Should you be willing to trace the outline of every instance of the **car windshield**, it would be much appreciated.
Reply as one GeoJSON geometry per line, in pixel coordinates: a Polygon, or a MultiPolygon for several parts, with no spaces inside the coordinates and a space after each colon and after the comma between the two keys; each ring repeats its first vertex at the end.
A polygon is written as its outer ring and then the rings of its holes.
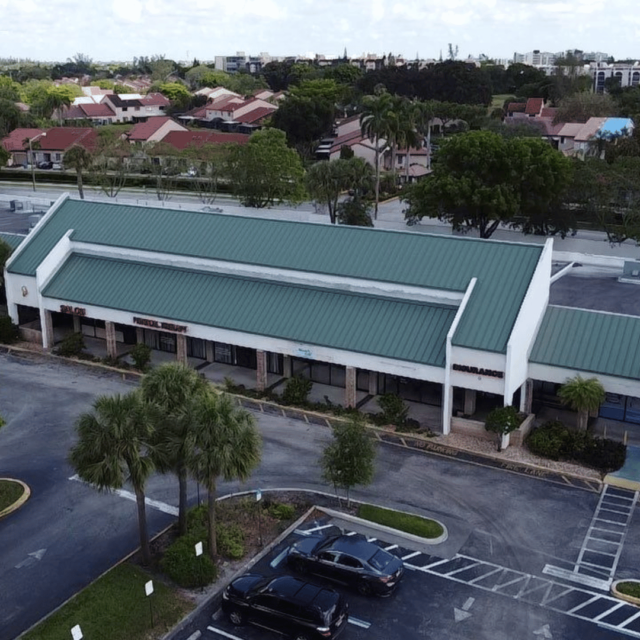
{"type": "Polygon", "coordinates": [[[318,553],[324,549],[330,547],[339,536],[331,536],[321,539],[316,545],[313,550],[316,553],[318,553]]]}
{"type": "Polygon", "coordinates": [[[382,570],[386,568],[393,558],[393,556],[385,551],[380,549],[369,559],[369,563],[377,570],[382,570]]]}

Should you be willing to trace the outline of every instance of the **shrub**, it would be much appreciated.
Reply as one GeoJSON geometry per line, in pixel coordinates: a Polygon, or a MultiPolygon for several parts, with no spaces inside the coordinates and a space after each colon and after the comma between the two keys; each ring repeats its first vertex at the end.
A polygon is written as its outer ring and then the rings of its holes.
{"type": "Polygon", "coordinates": [[[555,460],[563,459],[576,461],[604,472],[614,471],[623,466],[626,456],[626,445],[609,439],[594,437],[587,432],[578,432],[572,431],[558,421],[550,421],[533,430],[526,441],[527,446],[534,454],[555,460]]]}
{"type": "Polygon", "coordinates": [[[293,518],[295,514],[295,507],[291,505],[279,503],[276,503],[269,506],[268,511],[270,515],[278,520],[289,520],[293,518]]]}
{"type": "Polygon", "coordinates": [[[244,539],[244,535],[240,527],[234,524],[229,525],[221,523],[217,523],[216,528],[218,553],[223,556],[230,559],[241,559],[245,554],[244,539]]]}
{"type": "Polygon", "coordinates": [[[572,448],[572,439],[571,434],[567,428],[559,421],[550,421],[533,430],[529,435],[526,441],[527,446],[530,450],[534,454],[554,460],[559,460],[561,456],[566,455],[572,448]]]}
{"type": "Polygon", "coordinates": [[[55,351],[56,354],[65,357],[76,357],[80,356],[85,348],[84,338],[81,333],[73,333],[67,335],[61,342],[55,351]]]}
{"type": "Polygon", "coordinates": [[[11,344],[17,341],[19,337],[18,327],[14,324],[9,316],[0,317],[0,343],[7,344],[11,344]]]}
{"type": "Polygon", "coordinates": [[[287,405],[304,405],[307,401],[308,396],[312,388],[312,381],[301,376],[293,376],[287,380],[282,396],[282,402],[287,405]]]}
{"type": "Polygon", "coordinates": [[[151,357],[151,348],[147,345],[143,343],[137,343],[130,352],[131,357],[134,363],[135,368],[141,371],[145,371],[150,363],[151,357]]]}
{"type": "Polygon", "coordinates": [[[383,413],[380,419],[383,424],[391,424],[397,427],[403,427],[407,420],[409,408],[399,396],[390,392],[379,397],[377,402],[383,413]]]}
{"type": "Polygon", "coordinates": [[[485,422],[485,429],[499,435],[505,435],[517,429],[523,421],[524,417],[514,406],[507,406],[505,407],[498,407],[494,409],[489,413],[485,422]]]}
{"type": "Polygon", "coordinates": [[[195,544],[202,541],[206,547],[206,537],[204,541],[199,535],[189,534],[176,540],[166,551],[160,563],[162,569],[170,579],[180,586],[187,588],[201,587],[211,583],[217,578],[217,569],[206,551],[200,556],[195,556],[195,544]]]}

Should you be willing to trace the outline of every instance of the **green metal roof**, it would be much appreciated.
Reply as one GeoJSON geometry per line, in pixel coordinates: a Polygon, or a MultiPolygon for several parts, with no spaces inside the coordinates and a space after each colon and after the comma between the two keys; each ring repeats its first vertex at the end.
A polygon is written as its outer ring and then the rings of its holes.
{"type": "Polygon", "coordinates": [[[0,238],[8,244],[11,248],[15,250],[22,242],[26,237],[26,235],[14,234],[15,233],[0,232],[0,238]]]}
{"type": "Polygon", "coordinates": [[[511,329],[542,250],[541,246],[465,238],[322,224],[294,222],[260,218],[74,200],[67,200],[37,231],[10,266],[11,273],[34,275],[37,267],[55,244],[70,229],[75,229],[73,239],[78,241],[227,261],[463,292],[473,277],[478,277],[478,283],[454,338],[454,344],[504,353],[511,329]]]}
{"type": "Polygon", "coordinates": [[[457,308],[294,285],[140,263],[73,254],[63,265],[44,290],[43,295],[76,305],[94,305],[177,322],[193,323],[335,348],[444,367],[446,336],[457,308]]]}
{"type": "Polygon", "coordinates": [[[530,357],[531,362],[581,371],[634,379],[640,379],[640,317],[634,317],[581,309],[549,306],[546,312],[530,357]]]}

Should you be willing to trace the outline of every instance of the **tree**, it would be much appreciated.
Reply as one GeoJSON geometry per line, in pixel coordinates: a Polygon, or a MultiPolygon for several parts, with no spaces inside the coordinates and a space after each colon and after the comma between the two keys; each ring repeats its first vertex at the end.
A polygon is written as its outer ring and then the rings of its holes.
{"type": "Polygon", "coordinates": [[[116,197],[125,184],[129,176],[129,161],[131,153],[131,145],[119,138],[118,133],[102,127],[98,133],[97,143],[90,172],[94,181],[108,197],[116,197]]]}
{"type": "Polygon", "coordinates": [[[350,490],[357,485],[368,485],[373,480],[376,450],[374,441],[368,434],[362,418],[355,417],[347,422],[336,424],[333,428],[333,441],[325,448],[320,461],[323,479],[334,486],[336,493],[338,488],[346,490],[348,507],[350,504],[350,490]]]}
{"type": "Polygon", "coordinates": [[[191,95],[188,89],[181,82],[165,82],[157,85],[157,90],[170,100],[173,102],[181,103],[189,99],[191,95]]]}
{"type": "Polygon", "coordinates": [[[552,147],[544,140],[533,138],[514,138],[508,141],[514,161],[519,163],[513,167],[519,178],[519,222],[513,226],[521,229],[526,234],[533,233],[539,235],[559,235],[563,238],[571,231],[577,227],[574,214],[570,209],[562,207],[562,198],[571,181],[572,167],[571,161],[552,147]]]}
{"type": "Polygon", "coordinates": [[[303,185],[304,171],[300,158],[296,151],[287,147],[285,133],[277,129],[264,129],[254,133],[246,145],[238,145],[230,150],[226,170],[233,192],[244,206],[263,208],[278,202],[301,202],[305,194],[303,185]]]}
{"type": "Polygon", "coordinates": [[[485,423],[485,429],[490,432],[495,433],[498,437],[498,445],[497,450],[501,452],[504,437],[519,427],[522,422],[522,416],[514,406],[506,406],[504,407],[498,407],[492,410],[487,416],[485,423]]]}
{"type": "Polygon", "coordinates": [[[605,392],[603,387],[599,380],[594,377],[587,379],[582,378],[579,374],[572,378],[568,379],[566,383],[559,388],[559,396],[562,402],[578,412],[578,417],[577,426],[579,431],[586,431],[589,413],[596,412],[605,399],[605,392]]]}
{"type": "Polygon", "coordinates": [[[561,100],[554,118],[554,123],[571,122],[582,123],[586,123],[589,118],[594,117],[609,117],[618,115],[618,108],[611,96],[604,94],[600,94],[588,92],[580,92],[566,97],[561,100]]]}
{"type": "Polygon", "coordinates": [[[64,159],[65,166],[74,169],[77,174],[77,183],[79,194],[81,199],[84,199],[83,182],[83,172],[88,170],[91,168],[93,161],[93,155],[89,150],[82,146],[77,144],[72,146],[69,150],[65,152],[64,159]]]}
{"type": "Polygon", "coordinates": [[[302,157],[312,158],[316,140],[330,133],[334,121],[335,111],[335,103],[323,98],[316,98],[303,95],[291,95],[280,102],[278,109],[272,115],[271,122],[274,127],[285,132],[288,144],[297,150],[302,157]]]}
{"type": "Polygon", "coordinates": [[[4,289],[4,272],[5,266],[13,251],[12,247],[5,241],[0,237],[0,289],[4,289]]]}
{"type": "Polygon", "coordinates": [[[194,190],[203,204],[211,204],[217,199],[219,179],[222,175],[226,157],[230,154],[228,145],[206,143],[200,146],[191,146],[182,151],[182,156],[190,165],[196,169],[197,173],[192,182],[194,190]]]}
{"type": "Polygon", "coordinates": [[[375,196],[374,219],[377,219],[379,202],[380,180],[380,154],[388,146],[387,141],[396,116],[393,110],[393,100],[391,95],[385,91],[376,96],[365,96],[362,105],[363,109],[360,118],[361,133],[374,143],[375,159],[375,196]]]}
{"type": "Polygon", "coordinates": [[[409,188],[402,197],[409,206],[405,213],[407,218],[429,217],[449,221],[457,232],[478,229],[481,238],[489,238],[501,222],[509,222],[519,209],[519,195],[514,183],[513,158],[505,141],[498,134],[482,131],[475,131],[452,137],[442,144],[433,174],[409,188]]]}
{"type": "Polygon", "coordinates": [[[11,101],[6,99],[0,98],[0,137],[4,137],[12,131],[20,126],[22,115],[20,109],[11,101]]]}
{"type": "Polygon", "coordinates": [[[4,147],[0,146],[0,168],[2,168],[6,166],[8,162],[11,157],[11,155],[4,147]]]}
{"type": "Polygon", "coordinates": [[[189,442],[187,435],[190,425],[187,410],[190,402],[208,389],[208,382],[193,369],[180,363],[168,363],[157,367],[143,377],[141,385],[141,393],[146,402],[158,406],[158,422],[155,426],[155,440],[158,450],[168,452],[156,458],[156,466],[162,472],[172,472],[177,476],[179,484],[179,510],[178,521],[179,535],[184,535],[187,531],[187,460],[189,452],[186,448],[189,442]]]}
{"type": "Polygon", "coordinates": [[[336,224],[336,212],[339,196],[346,189],[347,167],[348,160],[337,159],[337,160],[319,162],[313,165],[307,170],[305,178],[306,188],[312,198],[327,206],[331,224],[336,224]]]}
{"type": "Polygon", "coordinates": [[[154,468],[150,445],[153,433],[153,419],[148,407],[143,402],[137,390],[125,395],[99,396],[94,403],[92,411],[81,415],[76,424],[78,441],[70,451],[69,462],[81,479],[102,490],[120,489],[126,481],[130,481],[135,492],[138,516],[140,544],[144,564],[150,564],[150,553],[145,504],[145,485],[154,468]]]}
{"type": "Polygon", "coordinates": [[[557,219],[562,194],[569,182],[570,164],[561,154],[542,141],[530,139],[506,139],[489,131],[473,131],[452,137],[442,144],[433,174],[410,188],[402,197],[409,205],[405,213],[407,218],[432,217],[450,222],[455,230],[462,231],[477,229],[481,238],[489,238],[501,223],[509,223],[521,227],[527,232],[564,233],[571,227],[569,221],[557,219]]]}
{"type": "Polygon", "coordinates": [[[355,226],[374,227],[371,217],[371,207],[364,201],[357,197],[353,197],[340,202],[337,207],[336,216],[339,224],[344,225],[355,226]]]}
{"type": "Polygon", "coordinates": [[[216,488],[218,479],[222,478],[226,481],[238,480],[246,481],[255,467],[259,464],[261,455],[261,439],[252,414],[237,405],[235,400],[230,396],[209,391],[194,398],[189,407],[186,418],[191,425],[187,434],[185,451],[188,451],[187,465],[192,475],[208,489],[208,533],[209,551],[213,561],[217,553],[216,524],[216,488]]]}

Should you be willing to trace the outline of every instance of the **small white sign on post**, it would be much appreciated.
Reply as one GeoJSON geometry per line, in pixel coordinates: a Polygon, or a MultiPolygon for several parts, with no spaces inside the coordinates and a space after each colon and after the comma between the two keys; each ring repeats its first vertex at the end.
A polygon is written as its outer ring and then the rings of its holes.
{"type": "Polygon", "coordinates": [[[256,491],[256,501],[258,502],[261,500],[262,496],[261,488],[256,491]]]}
{"type": "Polygon", "coordinates": [[[73,640],[82,640],[83,636],[82,631],[80,625],[75,625],[71,630],[71,632],[73,640]]]}
{"type": "Polygon", "coordinates": [[[145,590],[146,596],[149,596],[154,592],[153,581],[151,580],[146,583],[145,584],[145,590]]]}
{"type": "Polygon", "coordinates": [[[203,543],[201,542],[199,542],[195,544],[195,555],[198,557],[202,555],[203,553],[203,543]]]}

